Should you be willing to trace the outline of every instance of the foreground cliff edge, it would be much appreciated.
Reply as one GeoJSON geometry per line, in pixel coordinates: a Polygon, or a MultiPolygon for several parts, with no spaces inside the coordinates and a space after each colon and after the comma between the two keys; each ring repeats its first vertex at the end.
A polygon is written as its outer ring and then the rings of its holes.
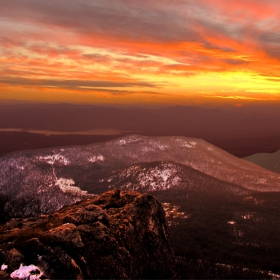
{"type": "Polygon", "coordinates": [[[33,279],[46,278],[82,279],[91,278],[170,278],[173,274],[172,270],[174,255],[169,234],[167,228],[164,211],[161,204],[151,195],[130,191],[112,190],[98,196],[63,208],[50,215],[43,215],[37,218],[13,219],[2,227],[0,235],[0,263],[5,268],[0,278],[18,276],[22,272],[28,270],[25,266],[29,266],[33,279]]]}

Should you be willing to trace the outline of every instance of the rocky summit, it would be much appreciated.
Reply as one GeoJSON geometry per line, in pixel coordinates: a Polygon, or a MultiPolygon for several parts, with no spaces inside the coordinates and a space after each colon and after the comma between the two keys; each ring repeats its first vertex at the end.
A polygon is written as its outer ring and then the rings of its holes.
{"type": "Polygon", "coordinates": [[[95,197],[65,207],[49,215],[43,215],[37,218],[13,219],[1,227],[0,238],[0,265],[2,265],[1,278],[9,277],[18,278],[30,277],[34,279],[44,278],[59,279],[118,278],[170,278],[173,274],[172,270],[174,255],[165,219],[165,213],[160,203],[151,195],[130,191],[121,191],[116,189],[95,197]]]}

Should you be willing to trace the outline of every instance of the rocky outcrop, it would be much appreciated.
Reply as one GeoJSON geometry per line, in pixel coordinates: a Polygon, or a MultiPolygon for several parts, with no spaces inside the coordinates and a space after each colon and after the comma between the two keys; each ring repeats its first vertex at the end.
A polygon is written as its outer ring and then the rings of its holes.
{"type": "Polygon", "coordinates": [[[68,206],[50,215],[44,215],[38,218],[13,219],[2,227],[0,238],[0,265],[4,264],[9,267],[4,271],[8,274],[19,268],[20,264],[37,266],[41,274],[48,278],[84,279],[89,278],[165,278],[172,277],[173,253],[167,228],[164,211],[160,203],[151,195],[128,191],[113,190],[96,197],[68,206]]]}

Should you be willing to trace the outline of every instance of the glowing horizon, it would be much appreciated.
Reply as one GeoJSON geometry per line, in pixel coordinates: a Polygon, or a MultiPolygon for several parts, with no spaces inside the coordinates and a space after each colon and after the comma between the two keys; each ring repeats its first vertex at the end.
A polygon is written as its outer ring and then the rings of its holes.
{"type": "Polygon", "coordinates": [[[280,6],[277,0],[180,0],[172,2],[165,0],[159,2],[151,1],[100,0],[88,1],[82,0],[70,1],[16,0],[10,1],[0,0],[0,8],[2,12],[0,16],[0,74],[0,101],[4,100],[106,104],[176,104],[181,105],[213,103],[230,104],[241,106],[247,102],[280,103],[280,46],[280,6]]]}

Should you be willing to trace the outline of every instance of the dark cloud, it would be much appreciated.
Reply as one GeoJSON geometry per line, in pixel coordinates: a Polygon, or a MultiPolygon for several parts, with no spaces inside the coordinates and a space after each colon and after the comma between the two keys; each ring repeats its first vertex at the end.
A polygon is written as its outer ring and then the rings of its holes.
{"type": "Polygon", "coordinates": [[[40,54],[55,56],[65,55],[70,56],[76,55],[77,56],[81,54],[81,51],[76,49],[71,48],[64,46],[52,46],[48,44],[36,43],[34,44],[25,44],[25,47],[30,50],[31,50],[40,54]]]}
{"type": "Polygon", "coordinates": [[[275,82],[279,83],[280,82],[280,78],[266,78],[267,81],[275,82]]]}
{"type": "MultiPolygon", "coordinates": [[[[278,32],[274,32],[267,30],[263,31],[259,33],[258,39],[259,41],[264,43],[275,44],[280,44],[280,33],[278,32]]],[[[280,32],[280,27],[279,30],[280,32]]]]}
{"type": "Polygon", "coordinates": [[[227,64],[236,65],[241,65],[249,63],[249,61],[247,61],[239,59],[224,59],[223,61],[227,63],[227,64]]]}
{"type": "Polygon", "coordinates": [[[271,57],[280,60],[280,22],[279,24],[279,31],[277,32],[272,32],[268,30],[265,32],[260,32],[259,36],[257,38],[260,48],[261,48],[271,57]]]}
{"type": "Polygon", "coordinates": [[[186,18],[183,15],[175,14],[171,4],[164,6],[159,4],[158,7],[149,7],[147,10],[148,1],[139,2],[102,0],[88,1],[79,0],[75,1],[63,0],[52,1],[34,0],[23,0],[5,1],[1,0],[0,7],[2,13],[1,17],[10,18],[17,21],[35,22],[47,25],[51,28],[57,26],[72,30],[78,32],[88,34],[99,34],[103,36],[116,36],[120,38],[124,37],[129,40],[140,41],[144,39],[150,41],[176,41],[193,40],[198,39],[199,36],[192,26],[186,22],[186,18]]]}
{"type": "Polygon", "coordinates": [[[105,36],[113,40],[117,38],[137,42],[141,41],[154,42],[200,42],[207,48],[217,49],[227,52],[234,51],[233,47],[224,43],[214,45],[207,37],[216,36],[222,36],[242,42],[248,40],[258,41],[268,53],[274,56],[275,52],[266,44],[274,43],[279,44],[280,40],[279,31],[275,26],[279,20],[276,16],[270,20],[274,23],[268,23],[262,27],[259,23],[253,6],[266,7],[277,2],[260,0],[250,1],[226,1],[229,9],[226,13],[221,7],[224,1],[176,0],[176,3],[167,0],[154,2],[150,0],[137,1],[111,0],[96,0],[92,1],[84,0],[58,0],[54,1],[36,0],[16,0],[10,1],[0,0],[0,7],[1,13],[0,18],[9,19],[16,22],[29,22],[55,29],[59,27],[80,34],[105,36]],[[230,12],[235,3],[239,8],[230,12]]]}
{"type": "Polygon", "coordinates": [[[0,84],[18,85],[23,86],[29,86],[48,87],[52,87],[72,89],[94,89],[107,88],[118,87],[122,88],[131,87],[148,87],[153,88],[157,87],[157,84],[142,82],[123,82],[101,81],[78,80],[50,80],[46,79],[38,80],[39,79],[34,80],[23,78],[2,77],[0,80],[0,84]]]}
{"type": "Polygon", "coordinates": [[[203,43],[205,48],[213,50],[219,50],[223,52],[225,52],[232,53],[236,51],[232,48],[233,47],[227,46],[219,45],[221,46],[205,41],[203,43]]]}

